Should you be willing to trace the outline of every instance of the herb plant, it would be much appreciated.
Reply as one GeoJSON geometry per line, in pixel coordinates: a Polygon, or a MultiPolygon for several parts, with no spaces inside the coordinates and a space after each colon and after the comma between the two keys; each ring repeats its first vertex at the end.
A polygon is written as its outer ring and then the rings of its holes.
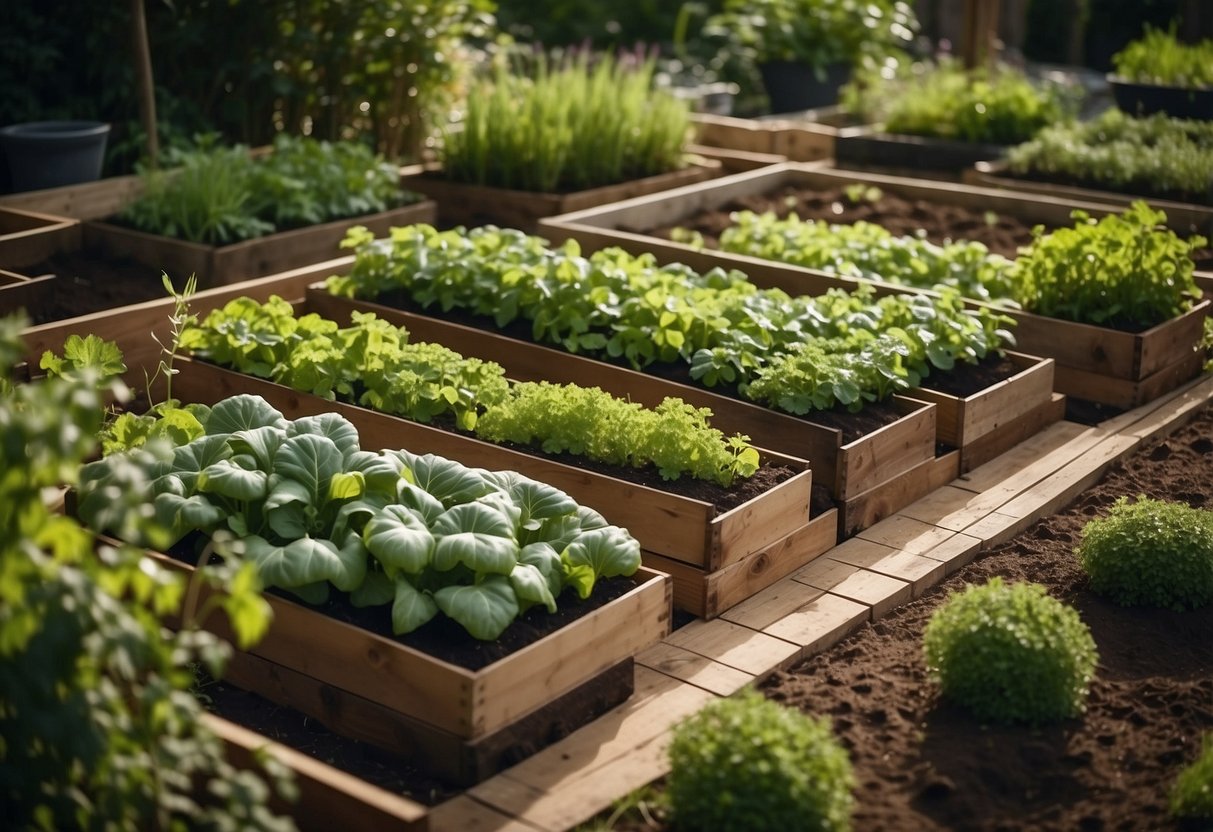
{"type": "MultiPolygon", "coordinates": [[[[136,492],[170,533],[170,544],[190,532],[235,535],[264,584],[288,590],[312,605],[324,603],[333,589],[347,593],[356,606],[389,607],[393,633],[407,633],[430,621],[439,611],[461,624],[475,639],[495,640],[521,613],[536,605],[555,613],[560,593],[569,586],[586,599],[599,578],[633,574],[640,565],[640,545],[627,533],[554,488],[512,472],[487,472],[431,455],[397,451],[374,453],[360,450],[357,429],[340,415],[331,413],[288,421],[260,397],[243,395],[221,401],[207,413],[204,436],[172,449],[168,455],[146,450],[111,455],[82,469],[79,514],[92,526],[122,534],[129,531],[111,522],[111,494],[131,467],[146,473],[148,485],[136,492]]],[[[146,542],[136,530],[133,542],[146,542]]]]}
{"type": "Polygon", "coordinates": [[[366,313],[354,312],[352,326],[345,328],[313,314],[296,318],[290,304],[276,297],[263,304],[248,298],[235,299],[183,334],[182,345],[200,357],[316,395],[348,401],[425,423],[451,417],[457,427],[492,442],[514,441],[552,452],[568,451],[591,459],[638,468],[653,464],[667,480],[686,474],[728,487],[736,477],[749,478],[758,468],[758,456],[742,435],[727,438],[707,424],[711,412],[690,408],[675,398],[653,410],[619,400],[598,389],[566,385],[510,384],[499,364],[464,357],[435,343],[408,343],[408,331],[366,313]]]}
{"type": "Polygon", "coordinates": [[[1213,604],[1213,511],[1198,509],[1184,504],[1153,500],[1142,495],[1133,503],[1126,496],[1118,499],[1106,516],[1092,520],[1081,531],[1082,540],[1075,552],[1089,577],[1092,590],[1124,606],[1149,606],[1186,610],[1213,604]]]}
{"type": "MultiPolygon", "coordinates": [[[[377,240],[363,231],[352,231],[344,244],[357,250],[350,273],[329,279],[328,288],[336,294],[374,298],[387,291],[402,290],[423,307],[456,308],[491,319],[500,327],[519,319],[530,320],[533,340],[643,369],[657,362],[685,362],[692,378],[707,386],[731,388],[756,401],[753,385],[767,367],[806,349],[806,341],[830,354],[843,370],[857,362],[846,353],[864,353],[862,360],[879,362],[878,372],[862,376],[875,384],[855,389],[862,379],[797,393],[797,400],[826,408],[840,403],[853,408],[911,386],[934,369],[950,369],[956,360],[976,361],[1010,341],[1006,318],[988,309],[967,310],[953,298],[902,296],[876,300],[870,287],[851,293],[835,290],[818,297],[791,297],[778,289],[758,289],[739,272],[715,268],[701,275],[681,263],[658,267],[652,255],[633,256],[618,249],[604,249],[584,258],[574,241],[552,249],[542,239],[491,227],[441,232],[424,225],[393,229],[390,239],[377,240]]],[[[770,372],[762,399],[779,408],[784,397],[768,390],[779,381],[770,372]]],[[[813,384],[807,375],[798,381],[813,384]]]]}
{"type": "Polygon", "coordinates": [[[585,55],[555,67],[540,59],[533,78],[500,67],[492,78],[475,82],[468,94],[463,120],[444,131],[440,155],[445,177],[454,181],[527,191],[564,192],[588,189],[675,170],[683,166],[683,155],[690,128],[689,107],[668,93],[652,89],[653,63],[629,65],[604,56],[593,67],[585,55]]]}
{"type": "Polygon", "coordinates": [[[1092,121],[1054,125],[1043,130],[1031,140],[1008,151],[1008,164],[1012,174],[1037,179],[1055,180],[1145,196],[1161,196],[1204,205],[1213,205],[1213,122],[1170,118],[1161,113],[1144,118],[1133,118],[1113,108],[1092,121]]]}
{"type": "Polygon", "coordinates": [[[849,830],[854,778],[847,752],[833,736],[828,720],[811,718],[747,690],[735,696],[714,702],[676,728],[669,750],[668,798],[676,828],[746,832],[803,829],[849,830]]]}
{"type": "MultiPolygon", "coordinates": [[[[108,348],[94,349],[100,342],[84,339],[67,344],[64,355],[47,362],[49,377],[0,392],[0,609],[0,800],[5,807],[5,826],[16,829],[293,829],[293,824],[269,811],[270,785],[258,772],[238,770],[226,761],[222,743],[205,727],[199,701],[189,693],[197,663],[218,675],[230,648],[197,626],[221,606],[245,646],[256,640],[268,623],[268,609],[259,595],[255,570],[223,545],[215,550],[224,561],[199,572],[188,589],[177,574],[157,566],[141,549],[103,545],[89,530],[46,503],[46,492],[74,482],[82,461],[95,451],[106,396],[123,396],[124,388],[105,377],[119,362],[108,348]],[[200,610],[187,603],[203,580],[215,592],[200,610]],[[180,614],[186,626],[176,634],[163,629],[163,617],[180,614]]],[[[164,543],[165,535],[135,495],[148,482],[130,466],[117,470],[104,499],[108,523],[164,543]]],[[[0,366],[7,372],[21,355],[19,321],[0,319],[0,366]]],[[[291,790],[280,766],[268,766],[271,782],[285,795],[291,790]]]]}
{"type": "Polygon", "coordinates": [[[1145,202],[1137,201],[1122,214],[1110,214],[1096,221],[1080,210],[1072,213],[1076,225],[1046,234],[1041,227],[1034,228],[1034,242],[1020,253],[1009,274],[1016,298],[1025,309],[1042,315],[1080,322],[1145,329],[1183,313],[1202,295],[1193,278],[1194,264],[1189,254],[1206,243],[1203,237],[1195,236],[1186,241],[1161,225],[1167,220],[1164,212],[1152,210],[1145,202]]]}
{"type": "Polygon", "coordinates": [[[1142,37],[1131,42],[1111,58],[1117,76],[1131,82],[1191,88],[1213,88],[1213,40],[1206,39],[1192,45],[1183,44],[1177,40],[1174,24],[1168,31],[1153,28],[1147,24],[1142,37]]]}
{"type": "Polygon", "coordinates": [[[1078,715],[1082,710],[1098,657],[1093,638],[1075,610],[1048,596],[1043,586],[1029,583],[1006,584],[997,576],[984,585],[971,586],[961,593],[951,593],[946,603],[933,614],[924,631],[923,641],[926,666],[945,696],[970,710],[976,717],[1001,722],[1043,723],[1078,715]]]}
{"type": "Polygon", "coordinates": [[[1202,739],[1202,751],[1194,762],[1181,771],[1171,791],[1169,803],[1169,809],[1172,816],[1178,818],[1213,820],[1213,733],[1207,733],[1202,739]]]}
{"type": "Polygon", "coordinates": [[[179,166],[167,171],[153,171],[144,178],[144,193],[119,214],[120,220],[139,230],[209,245],[225,245],[295,227],[383,211],[402,203],[398,171],[356,142],[331,143],[280,135],[271,154],[255,160],[244,147],[206,147],[179,155],[179,166]]]}

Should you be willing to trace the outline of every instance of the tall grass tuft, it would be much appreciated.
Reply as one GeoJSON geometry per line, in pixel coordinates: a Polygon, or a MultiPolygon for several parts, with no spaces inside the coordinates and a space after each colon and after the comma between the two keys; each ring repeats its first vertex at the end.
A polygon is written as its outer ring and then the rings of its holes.
{"type": "Polygon", "coordinates": [[[652,90],[653,62],[632,65],[606,56],[592,62],[584,54],[554,66],[541,57],[532,76],[500,68],[494,74],[475,83],[469,91],[465,119],[445,129],[441,156],[446,176],[454,181],[536,192],[566,192],[593,188],[679,169],[690,127],[688,106],[664,92],[652,90]]]}

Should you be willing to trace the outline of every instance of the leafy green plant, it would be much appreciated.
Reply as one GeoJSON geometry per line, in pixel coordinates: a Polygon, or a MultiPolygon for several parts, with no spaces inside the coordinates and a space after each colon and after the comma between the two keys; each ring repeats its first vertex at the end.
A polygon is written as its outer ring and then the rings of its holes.
{"type": "Polygon", "coordinates": [[[1156,29],[1146,24],[1142,37],[1131,42],[1113,56],[1112,61],[1116,75],[1126,80],[1139,83],[1195,88],[1213,87],[1213,40],[1206,39],[1192,45],[1183,44],[1177,39],[1174,24],[1167,30],[1156,29]]]}
{"type": "Polygon", "coordinates": [[[1172,816],[1178,818],[1205,819],[1213,819],[1213,734],[1206,734],[1202,740],[1202,751],[1198,758],[1180,773],[1171,791],[1169,802],[1169,809],[1172,816]]]}
{"type": "Polygon", "coordinates": [[[677,829],[732,830],[849,829],[854,779],[848,754],[832,735],[828,720],[812,718],[766,699],[752,690],[713,703],[676,727],[669,751],[671,769],[668,780],[668,797],[677,829]]]}
{"type": "Polygon", "coordinates": [[[1193,278],[1194,264],[1189,254],[1206,243],[1203,237],[1195,236],[1185,241],[1163,226],[1166,214],[1152,209],[1144,202],[1139,200],[1121,214],[1110,214],[1096,221],[1080,210],[1072,213],[1076,225],[1046,234],[1040,226],[1033,230],[1034,240],[1015,261],[1009,275],[1016,297],[1026,310],[1043,315],[1081,322],[1146,329],[1183,313],[1202,295],[1193,278]]]}
{"type": "Polygon", "coordinates": [[[571,586],[584,599],[600,578],[633,574],[640,565],[640,546],[630,535],[556,489],[513,472],[487,472],[431,455],[397,451],[374,453],[360,449],[357,429],[340,415],[331,413],[288,421],[260,397],[244,395],[218,402],[207,415],[204,435],[165,454],[145,450],[108,456],[81,471],[79,513],[86,523],[146,543],[139,531],[114,526],[109,507],[116,484],[132,466],[147,474],[148,486],[135,490],[163,527],[171,530],[169,545],[190,532],[235,535],[264,584],[288,590],[310,604],[324,604],[332,589],[348,593],[356,606],[390,607],[391,627],[398,634],[413,631],[441,612],[479,639],[494,640],[523,612],[537,604],[555,613],[560,593],[571,586]]]}
{"type": "Polygon", "coordinates": [[[1117,500],[1106,516],[1089,521],[1081,532],[1082,539],[1075,551],[1084,570],[1090,578],[1091,589],[1125,606],[1154,606],[1181,610],[1197,608],[1213,603],[1213,511],[1197,509],[1184,504],[1153,500],[1140,495],[1134,503],[1124,496],[1117,500]]]}
{"type": "Polygon", "coordinates": [[[807,63],[822,73],[827,65],[838,63],[855,66],[866,56],[878,60],[892,51],[909,46],[919,28],[911,4],[889,0],[866,2],[852,0],[726,0],[723,13],[712,17],[704,28],[704,36],[722,39],[752,62],[791,61],[807,63]]]}
{"type": "Polygon", "coordinates": [[[1010,150],[1007,157],[1012,174],[1038,179],[1057,180],[1147,196],[1164,196],[1204,205],[1213,204],[1213,192],[1208,185],[1213,179],[1213,121],[1172,119],[1161,113],[1138,119],[1113,109],[1090,121],[1058,124],[1044,129],[1031,140],[1010,150]]]}
{"type": "MultiPolygon", "coordinates": [[[[284,830],[294,825],[267,809],[271,786],[258,772],[237,770],[225,760],[223,745],[200,718],[201,704],[189,693],[197,663],[218,674],[231,648],[197,627],[213,611],[223,608],[245,647],[257,639],[269,621],[252,566],[221,545],[222,564],[199,571],[188,588],[177,574],[158,566],[140,549],[102,545],[88,529],[47,503],[46,492],[74,482],[82,460],[94,453],[106,396],[123,396],[126,390],[106,376],[121,361],[96,341],[82,338],[66,346],[63,358],[48,362],[49,377],[9,389],[0,396],[0,636],[0,797],[5,807],[5,823],[13,828],[172,829],[194,828],[284,830]],[[185,627],[174,634],[163,629],[163,617],[181,613],[185,627]],[[205,606],[189,605],[204,581],[213,592],[205,606]]],[[[133,495],[148,482],[128,466],[117,471],[104,508],[110,523],[164,541],[163,533],[133,495]]],[[[19,320],[0,319],[0,366],[9,370],[21,355],[19,320]]],[[[290,794],[283,768],[265,761],[275,789],[290,794]]]]}
{"type": "Polygon", "coordinates": [[[385,210],[402,202],[397,169],[375,157],[368,148],[355,142],[332,143],[282,135],[275,139],[273,153],[255,160],[244,147],[204,147],[178,155],[174,169],[151,171],[144,177],[144,192],[118,215],[120,220],[139,230],[204,244],[225,245],[291,228],[385,210]]]}
{"type": "Polygon", "coordinates": [[[984,585],[971,586],[961,593],[950,593],[948,600],[933,614],[924,631],[923,641],[926,666],[945,696],[972,711],[979,718],[1002,722],[1042,723],[1078,715],[1082,710],[1098,658],[1094,640],[1074,609],[1048,596],[1042,585],[1026,583],[1006,584],[997,576],[984,585]]]}
{"type": "Polygon", "coordinates": [[[492,77],[476,82],[469,91],[463,119],[444,131],[440,154],[444,176],[453,181],[528,191],[563,192],[588,189],[680,169],[690,128],[689,107],[666,92],[652,90],[653,62],[630,65],[604,56],[592,67],[586,54],[553,68],[540,58],[533,78],[500,67],[492,77]]]}
{"type": "Polygon", "coordinates": [[[726,437],[708,425],[709,411],[691,408],[675,398],[653,410],[619,400],[598,389],[567,385],[511,384],[498,364],[465,357],[435,343],[408,343],[408,331],[366,313],[353,313],[353,326],[341,330],[336,323],[313,314],[296,318],[290,304],[274,296],[265,305],[246,297],[233,300],[184,334],[182,344],[200,357],[313,394],[349,401],[425,423],[440,417],[452,417],[457,427],[492,442],[514,441],[550,452],[566,451],[595,460],[640,468],[653,464],[667,480],[686,474],[725,486],[755,473],[758,457],[745,436],[726,437]]]}
{"type": "MultiPolygon", "coordinates": [[[[427,225],[393,229],[389,239],[377,240],[364,230],[351,231],[344,245],[355,248],[355,263],[347,275],[329,278],[328,290],[339,295],[375,298],[385,292],[402,290],[423,307],[457,308],[492,320],[499,327],[520,319],[530,321],[533,340],[643,368],[657,362],[686,362],[692,378],[707,386],[733,387],[742,395],[758,401],[752,385],[768,365],[805,350],[808,340],[847,366],[856,361],[843,354],[864,352],[862,360],[880,362],[879,372],[863,376],[877,385],[854,392],[856,381],[839,387],[844,393],[808,391],[800,400],[854,406],[911,386],[933,368],[949,370],[957,360],[976,360],[1010,340],[1007,318],[989,309],[967,310],[953,298],[883,298],[877,301],[869,286],[850,293],[835,289],[820,296],[791,297],[779,289],[759,289],[739,272],[715,268],[701,275],[683,264],[658,265],[651,255],[634,256],[618,249],[603,249],[584,258],[573,240],[553,249],[541,238],[491,227],[441,232],[427,225]],[[924,360],[909,367],[903,359],[915,343],[922,348],[911,357],[924,360]],[[926,350],[942,331],[948,337],[926,350]]],[[[771,406],[782,407],[779,396],[762,395],[771,406]]]]}

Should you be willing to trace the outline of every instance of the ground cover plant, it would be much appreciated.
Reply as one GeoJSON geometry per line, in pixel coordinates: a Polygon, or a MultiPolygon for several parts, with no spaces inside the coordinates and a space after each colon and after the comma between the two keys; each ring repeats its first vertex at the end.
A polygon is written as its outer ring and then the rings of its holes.
{"type": "Polygon", "coordinates": [[[1141,37],[1131,42],[1112,57],[1115,74],[1125,80],[1138,83],[1194,88],[1213,87],[1213,40],[1206,39],[1191,45],[1182,43],[1177,39],[1174,25],[1168,30],[1156,29],[1147,24],[1141,37]]]}
{"type": "Polygon", "coordinates": [[[560,593],[572,587],[581,598],[588,597],[598,579],[633,574],[640,565],[640,546],[629,534],[556,489],[513,472],[488,472],[432,455],[399,451],[369,452],[359,448],[357,428],[337,413],[288,420],[258,396],[240,395],[221,401],[203,415],[204,435],[172,448],[152,445],[130,452],[116,453],[88,465],[81,471],[79,513],[85,523],[147,545],[172,546],[190,532],[235,537],[265,585],[285,589],[312,605],[324,604],[332,590],[344,592],[357,607],[389,607],[393,633],[409,633],[443,612],[478,639],[494,641],[525,609],[540,605],[555,613],[560,593]],[[122,487],[150,507],[169,536],[150,539],[113,521],[110,507],[113,491],[122,487]],[[133,468],[144,475],[144,486],[132,488],[124,479],[133,468]]]}
{"type": "Polygon", "coordinates": [[[1008,167],[1013,175],[1141,195],[1173,198],[1204,205],[1213,204],[1213,197],[1208,186],[1213,179],[1213,121],[1175,119],[1160,113],[1144,118],[1135,118],[1113,108],[1092,121],[1059,124],[1044,129],[1031,140],[1008,150],[1008,167]]]}
{"type": "Polygon", "coordinates": [[[408,331],[366,313],[354,313],[351,326],[344,328],[315,314],[296,316],[291,305],[277,296],[264,303],[238,297],[182,333],[180,346],[204,359],[322,397],[341,399],[423,423],[449,418],[457,428],[492,442],[514,441],[552,453],[567,452],[606,463],[637,468],[652,466],[668,481],[686,475],[726,487],[755,473],[760,458],[744,436],[727,437],[709,425],[711,412],[671,398],[652,410],[614,397],[595,387],[509,382],[499,364],[463,356],[438,344],[409,341],[408,331]]]}
{"type": "MultiPolygon", "coordinates": [[[[224,544],[215,548],[223,563],[199,572],[189,587],[178,575],[157,566],[141,549],[103,545],[91,530],[47,504],[46,491],[76,482],[81,462],[95,452],[106,398],[126,392],[111,377],[125,368],[98,339],[74,339],[46,379],[14,386],[6,381],[22,350],[17,336],[24,323],[3,318],[0,327],[0,589],[0,796],[10,828],[294,829],[293,823],[269,811],[271,787],[293,793],[281,767],[270,763],[270,776],[236,769],[226,761],[223,745],[201,719],[201,703],[190,693],[198,665],[219,676],[230,647],[198,628],[211,612],[224,609],[244,647],[256,640],[269,622],[254,568],[224,544]],[[178,633],[165,632],[162,617],[180,613],[185,625],[178,633]],[[189,603],[203,582],[216,592],[204,606],[189,603]]],[[[135,499],[137,490],[148,483],[127,467],[104,495],[109,522],[164,542],[165,532],[135,499]]]]}
{"type": "Polygon", "coordinates": [[[552,249],[540,238],[492,227],[441,232],[425,224],[396,229],[381,241],[362,231],[352,232],[344,245],[355,249],[355,263],[347,275],[330,278],[327,286],[335,295],[368,298],[401,291],[423,308],[456,309],[505,326],[516,321],[529,323],[534,341],[644,369],[656,364],[683,365],[692,379],[799,415],[840,405],[853,410],[916,385],[933,371],[952,369],[958,362],[976,362],[1010,342],[1006,318],[991,310],[966,310],[956,293],[937,298],[907,294],[877,299],[869,288],[793,298],[781,291],[758,289],[739,272],[714,269],[701,275],[680,263],[659,267],[651,255],[634,256],[613,248],[582,256],[575,241],[552,249]],[[801,372],[787,372],[794,363],[801,365],[801,372]]]}
{"type": "Polygon", "coordinates": [[[171,170],[148,172],[144,179],[144,193],[117,216],[119,221],[139,230],[209,245],[225,245],[288,229],[387,210],[404,202],[397,169],[376,157],[368,147],[356,142],[324,142],[281,134],[275,139],[272,153],[260,158],[251,157],[245,147],[210,147],[179,153],[171,170]]]}
{"type": "Polygon", "coordinates": [[[663,91],[653,89],[653,64],[602,57],[592,64],[588,55],[584,54],[555,65],[540,57],[532,75],[500,67],[493,75],[476,81],[469,90],[462,119],[443,130],[440,152],[444,177],[453,181],[526,191],[561,192],[584,190],[681,169],[690,127],[689,106],[663,91]]]}

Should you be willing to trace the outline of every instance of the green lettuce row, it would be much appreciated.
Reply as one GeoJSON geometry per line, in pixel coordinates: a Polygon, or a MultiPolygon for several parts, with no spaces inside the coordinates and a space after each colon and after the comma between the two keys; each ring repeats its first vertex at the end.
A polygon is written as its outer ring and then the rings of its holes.
{"type": "Polygon", "coordinates": [[[452,415],[457,426],[493,443],[508,441],[541,446],[549,452],[567,451],[599,461],[635,467],[655,465],[663,478],[676,479],[683,474],[729,487],[737,477],[749,477],[758,469],[759,457],[745,436],[726,437],[707,423],[712,413],[670,398],[655,410],[615,398],[598,388],[563,385],[511,384],[500,365],[466,357],[434,343],[409,343],[407,331],[369,313],[354,312],[350,328],[312,314],[296,317],[292,305],[276,296],[264,304],[246,297],[235,299],[183,333],[180,345],[201,358],[329,399],[338,398],[425,423],[441,416],[452,415]]]}
{"type": "Polygon", "coordinates": [[[442,612],[479,639],[494,640],[526,609],[539,605],[554,613],[559,595],[569,586],[586,599],[599,578],[633,574],[640,565],[640,545],[626,532],[552,487],[512,472],[489,472],[438,457],[401,451],[361,451],[356,428],[340,415],[329,413],[290,421],[258,396],[233,396],[199,415],[205,433],[183,445],[155,444],[88,464],[81,471],[79,515],[89,526],[149,545],[114,514],[115,496],[133,482],[143,482],[144,498],[169,537],[153,543],[168,547],[190,532],[233,537],[266,585],[287,589],[309,604],[323,604],[333,589],[348,593],[355,606],[389,606],[393,633],[409,633],[442,612]],[[138,468],[146,479],[130,476],[138,468]]]}
{"type": "Polygon", "coordinates": [[[795,413],[842,404],[857,410],[865,403],[914,386],[934,369],[950,370],[957,361],[974,362],[1010,342],[1006,317],[990,310],[965,310],[955,291],[942,298],[905,295],[876,299],[870,287],[795,298],[778,289],[759,289],[739,272],[715,268],[701,275],[681,263],[659,267],[651,255],[633,256],[619,249],[605,249],[583,258],[575,241],[552,249],[541,238],[491,227],[441,232],[425,224],[393,229],[389,237],[377,241],[365,229],[352,231],[344,245],[355,249],[355,261],[348,275],[329,278],[328,290],[343,296],[370,298],[401,289],[423,307],[461,310],[493,318],[499,327],[520,319],[530,321],[535,341],[607,359],[623,359],[639,370],[658,362],[687,363],[691,376],[706,386],[730,385],[749,398],[795,413]],[[805,374],[780,380],[780,368],[788,355],[807,355],[805,343],[813,343],[821,381],[805,374]],[[877,374],[852,372],[856,354],[880,363],[877,374]],[[786,396],[771,393],[775,384],[792,388],[786,396]]]}

